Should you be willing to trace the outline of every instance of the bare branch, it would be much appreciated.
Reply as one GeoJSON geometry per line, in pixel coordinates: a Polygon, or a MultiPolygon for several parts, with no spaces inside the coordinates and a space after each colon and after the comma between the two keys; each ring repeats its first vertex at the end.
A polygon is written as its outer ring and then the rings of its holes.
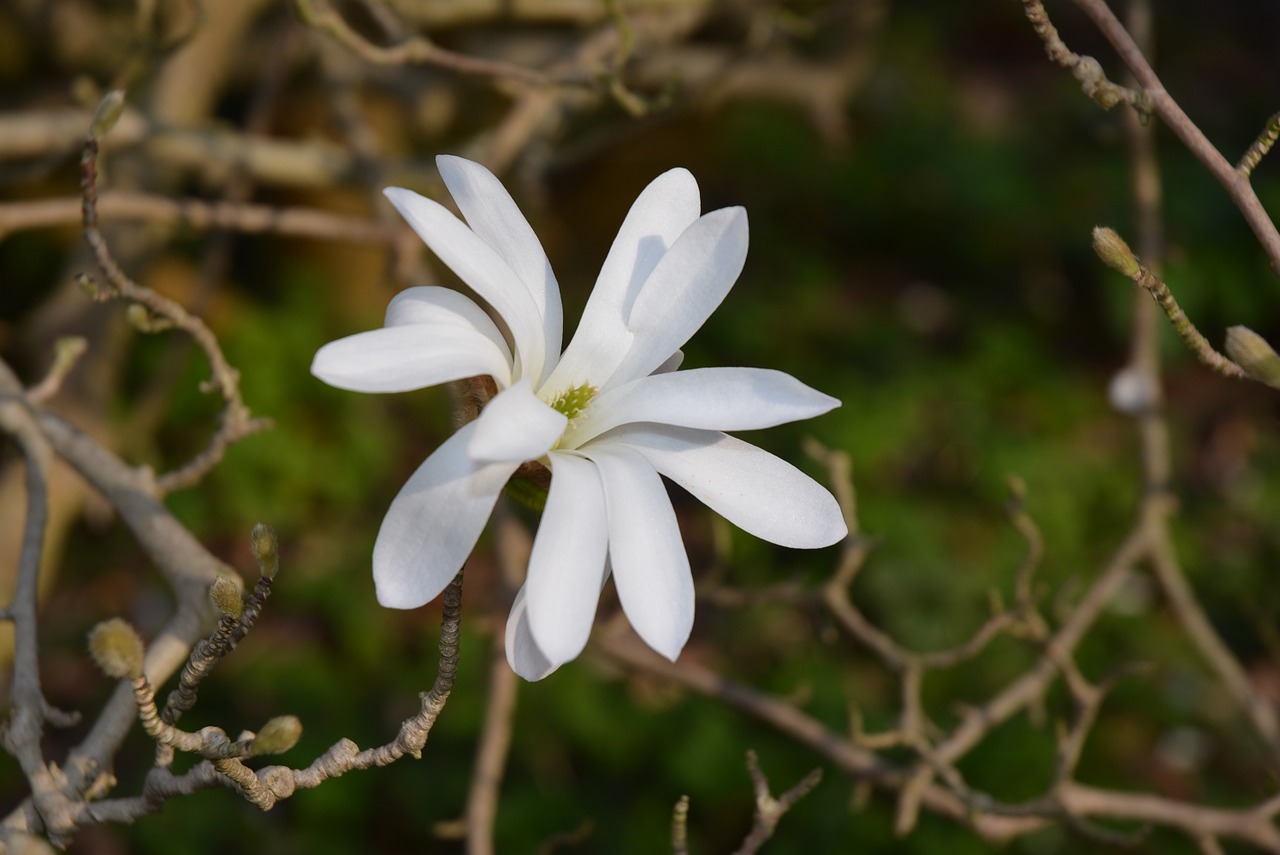
{"type": "MultiPolygon", "coordinates": [[[[114,192],[104,194],[98,199],[97,210],[100,219],[138,220],[176,223],[196,229],[227,229],[250,234],[268,233],[326,241],[345,241],[361,243],[393,243],[397,238],[396,229],[384,224],[307,208],[277,208],[261,204],[226,202],[210,202],[194,198],[178,199],[140,193],[114,192]]],[[[82,198],[70,198],[0,203],[0,237],[20,231],[79,223],[83,218],[82,198]]]]}
{"type": "Polygon", "coordinates": [[[501,786],[511,739],[518,689],[518,679],[506,661],[502,635],[495,634],[489,674],[489,685],[484,722],[472,772],[465,813],[465,831],[468,855],[490,855],[494,852],[493,837],[501,786]]]}
{"type": "Polygon", "coordinates": [[[528,84],[543,85],[549,81],[541,72],[504,62],[480,58],[444,49],[422,36],[414,36],[392,47],[381,47],[371,43],[350,27],[342,16],[325,0],[294,0],[295,7],[302,21],[336,40],[368,62],[380,65],[426,64],[465,74],[504,78],[528,84]]]}
{"type": "Polygon", "coordinates": [[[188,334],[202,349],[209,361],[212,373],[212,387],[219,391],[225,402],[220,425],[205,449],[181,467],[155,479],[155,488],[161,494],[188,487],[200,481],[222,458],[227,448],[234,442],[270,426],[270,420],[252,418],[239,390],[239,374],[228,363],[215,336],[203,322],[173,301],[135,282],[124,273],[114,258],[98,226],[97,207],[97,161],[99,150],[99,138],[91,134],[86,140],[81,162],[82,178],[83,225],[85,237],[106,280],[107,288],[103,296],[126,299],[142,306],[188,334]]]}
{"type": "Polygon", "coordinates": [[[1166,90],[1139,47],[1124,26],[1115,16],[1104,0],[1075,0],[1101,31],[1150,98],[1152,109],[1224,188],[1253,231],[1276,272],[1280,274],[1280,232],[1265,210],[1245,175],[1235,169],[1221,154],[1166,90]]]}
{"type": "Polygon", "coordinates": [[[752,830],[733,855],[754,855],[772,836],[780,820],[795,803],[814,789],[822,779],[822,769],[817,767],[778,798],[772,796],[767,778],[759,766],[755,751],[747,751],[747,768],[752,779],[755,798],[755,810],[752,830]]]}

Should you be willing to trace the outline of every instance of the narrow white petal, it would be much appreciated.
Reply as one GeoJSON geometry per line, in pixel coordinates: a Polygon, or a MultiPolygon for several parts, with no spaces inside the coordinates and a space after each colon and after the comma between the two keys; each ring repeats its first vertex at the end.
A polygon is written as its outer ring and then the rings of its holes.
{"type": "Polygon", "coordinates": [[[478,540],[500,491],[519,464],[514,462],[484,464],[473,462],[465,451],[477,425],[473,422],[463,427],[441,446],[416,470],[394,499],[381,526],[373,551],[374,578],[379,603],[392,608],[415,608],[435,598],[454,577],[478,540]]]}
{"type": "Polygon", "coordinates": [[[768,369],[726,367],[696,369],[646,376],[598,394],[565,436],[562,447],[575,448],[595,436],[620,425],[647,422],[723,431],[759,429],[817,416],[841,405],[838,400],[808,387],[788,374],[768,369]]]}
{"type": "Polygon", "coordinates": [[[611,374],[626,352],[631,338],[624,321],[643,285],[658,262],[686,229],[697,220],[700,212],[699,190],[693,176],[685,169],[677,168],[662,174],[649,184],[633,204],[621,227],[603,264],[574,336],[548,382],[549,389],[563,390],[589,382],[597,385],[611,374]]]}
{"type": "Polygon", "coordinates": [[[424,323],[447,324],[471,327],[487,337],[510,359],[510,349],[504,336],[490,317],[482,308],[469,298],[452,289],[435,286],[416,286],[404,290],[395,295],[387,307],[384,326],[389,327],[424,323]]]}
{"type": "Polygon", "coordinates": [[[658,367],[653,373],[657,374],[673,372],[678,370],[683,362],[685,355],[682,350],[676,350],[673,354],[658,367]]]}
{"type": "Polygon", "coordinates": [[[476,427],[467,447],[467,452],[473,460],[480,462],[494,462],[509,461],[518,463],[540,457],[548,451],[562,435],[568,421],[566,417],[543,402],[532,393],[530,378],[525,377],[501,392],[487,403],[474,423],[476,427]]]}
{"type": "Polygon", "coordinates": [[[653,649],[674,662],[691,633],[694,611],[694,589],[688,560],[672,505],[660,476],[641,455],[626,447],[614,445],[586,448],[583,452],[597,465],[603,485],[608,519],[609,552],[615,584],[623,610],[639,636],[653,649]]]}
{"type": "Polygon", "coordinates": [[[373,330],[346,337],[325,345],[316,353],[311,366],[311,373],[333,387],[362,392],[401,392],[477,375],[491,375],[501,388],[510,384],[510,364],[508,354],[480,331],[462,324],[415,324],[373,330]]]}
{"type": "Polygon", "coordinates": [[[530,557],[526,585],[530,628],[539,648],[552,663],[564,663],[577,657],[587,642],[594,619],[604,578],[608,539],[603,488],[595,463],[575,455],[554,452],[550,455],[552,482],[530,557]]]}
{"type": "Polygon", "coordinates": [[[522,586],[514,601],[507,622],[505,632],[505,650],[509,665],[517,675],[529,681],[539,681],[557,669],[558,665],[553,664],[539,648],[531,633],[528,618],[526,592],[522,586]]]}
{"type": "Polygon", "coordinates": [[[502,257],[528,289],[543,321],[544,340],[549,354],[559,354],[562,342],[562,310],[560,292],[550,264],[534,231],[500,181],[482,165],[454,156],[443,155],[436,158],[440,174],[471,229],[502,257]]]}
{"type": "Polygon", "coordinates": [[[621,428],[604,439],[607,445],[624,444],[640,453],[658,470],[738,527],[767,541],[792,548],[815,548],[831,545],[847,535],[847,527],[837,502],[825,488],[787,462],[748,443],[717,432],[651,425],[621,428]]]}
{"type": "Polygon", "coordinates": [[[748,244],[747,215],[741,207],[712,211],[691,224],[652,270],[626,319],[626,326],[632,337],[627,353],[608,382],[613,385],[650,374],[693,335],[720,304],[736,280],[744,265],[748,244]]]}
{"type": "Polygon", "coordinates": [[[441,205],[407,189],[391,187],[383,191],[386,196],[429,247],[462,281],[491,305],[510,330],[514,343],[517,372],[540,378],[546,358],[546,344],[541,316],[526,286],[501,256],[465,224],[441,205]]]}

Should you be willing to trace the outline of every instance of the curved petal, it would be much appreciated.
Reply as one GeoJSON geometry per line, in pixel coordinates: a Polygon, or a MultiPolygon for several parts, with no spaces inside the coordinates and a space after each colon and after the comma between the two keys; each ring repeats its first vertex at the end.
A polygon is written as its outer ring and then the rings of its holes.
{"type": "Polygon", "coordinates": [[[547,354],[559,354],[562,342],[562,308],[560,291],[550,264],[534,231],[500,181],[482,165],[456,156],[440,155],[436,160],[441,176],[471,229],[503,258],[529,291],[542,319],[547,354]]]}
{"type": "Polygon", "coordinates": [[[543,402],[532,393],[530,379],[526,376],[500,393],[488,402],[474,423],[476,427],[467,447],[467,452],[473,460],[480,462],[522,462],[540,457],[548,451],[562,435],[568,422],[566,417],[543,402]]]}
{"type": "Polygon", "coordinates": [[[385,606],[395,608],[415,608],[435,598],[454,577],[479,538],[500,491],[519,464],[515,462],[474,463],[465,451],[476,429],[476,421],[464,426],[440,447],[416,470],[394,499],[382,523],[373,551],[373,568],[378,601],[385,606]]]}
{"type": "Polygon", "coordinates": [[[326,344],[317,351],[311,366],[311,373],[329,385],[348,390],[364,392],[402,392],[478,375],[491,375],[500,388],[511,384],[510,357],[484,334],[463,324],[415,324],[373,330],[346,337],[326,344]]]}
{"type": "Polygon", "coordinates": [[[696,369],[646,376],[600,393],[574,422],[562,441],[562,447],[575,448],[595,436],[623,424],[646,422],[723,431],[757,429],[814,417],[841,405],[838,400],[812,389],[789,375],[777,370],[727,367],[696,369]]]}
{"type": "Polygon", "coordinates": [[[616,385],[651,373],[696,332],[725,297],[742,270],[748,248],[748,227],[745,209],[734,207],[711,212],[690,225],[653,269],[625,320],[632,337],[628,351],[607,383],[616,385]]]}
{"type": "Polygon", "coordinates": [[[717,432],[651,425],[622,428],[605,439],[607,444],[620,443],[638,452],[659,472],[668,477],[738,527],[758,537],[783,546],[798,548],[816,548],[831,545],[847,535],[847,527],[837,501],[825,488],[787,462],[748,443],[717,432]]]}
{"type": "Polygon", "coordinates": [[[587,383],[597,386],[611,374],[626,352],[630,338],[624,322],[643,285],[658,262],[686,229],[697,220],[700,212],[698,184],[687,170],[678,167],[662,174],[652,181],[634,202],[621,227],[603,264],[574,336],[547,382],[548,387],[559,391],[587,383]]]}
{"type": "Polygon", "coordinates": [[[677,658],[691,633],[694,611],[694,590],[690,568],[672,505],[663,482],[652,466],[637,452],[617,444],[582,450],[596,464],[602,481],[608,517],[609,555],[618,595],[624,611],[636,632],[649,646],[673,662],[677,658]]]}
{"type": "Polygon", "coordinates": [[[505,650],[509,665],[517,675],[529,681],[539,681],[557,669],[539,648],[530,630],[527,612],[527,602],[525,588],[521,587],[514,601],[506,624],[505,635],[505,650]]]}
{"type": "Polygon", "coordinates": [[[678,370],[683,362],[685,355],[682,350],[677,350],[652,372],[657,374],[673,372],[678,370]]]}
{"type": "Polygon", "coordinates": [[[387,307],[384,326],[389,327],[405,325],[430,323],[469,326],[489,338],[511,362],[510,349],[504,336],[487,313],[471,299],[451,289],[437,286],[416,286],[403,290],[394,296],[387,307]]]}
{"type": "Polygon", "coordinates": [[[541,316],[526,286],[501,256],[465,224],[441,205],[407,189],[391,187],[384,190],[385,195],[428,246],[462,281],[491,305],[510,330],[514,343],[516,370],[519,374],[540,377],[547,356],[541,316]]]}
{"type": "Polygon", "coordinates": [[[604,580],[608,542],[604,492],[595,464],[575,455],[553,452],[550,456],[553,476],[549,493],[530,557],[526,585],[530,628],[539,648],[552,663],[563,663],[578,657],[589,637],[604,580]]]}

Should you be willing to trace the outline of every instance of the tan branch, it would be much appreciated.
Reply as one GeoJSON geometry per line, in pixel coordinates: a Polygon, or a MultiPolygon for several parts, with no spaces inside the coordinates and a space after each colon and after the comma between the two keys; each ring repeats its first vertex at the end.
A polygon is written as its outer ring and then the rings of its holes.
{"type": "MultiPolygon", "coordinates": [[[[96,261],[106,280],[106,289],[99,292],[104,298],[121,298],[140,305],[190,336],[207,356],[212,374],[211,384],[222,396],[224,404],[219,426],[211,438],[207,447],[184,465],[155,479],[155,489],[161,494],[191,486],[200,481],[223,457],[227,448],[236,441],[271,426],[269,420],[252,418],[240,392],[238,372],[228,363],[214,334],[199,318],[189,313],[176,302],[135,282],[120,268],[98,226],[97,201],[97,163],[99,152],[99,139],[91,133],[86,140],[81,162],[82,176],[83,230],[96,261]]],[[[103,102],[105,108],[113,96],[123,97],[114,91],[103,102]]]]}
{"type": "MultiPolygon", "coordinates": [[[[396,228],[362,218],[349,217],[309,208],[278,208],[261,204],[206,201],[192,198],[176,199],[140,193],[112,192],[98,197],[97,210],[100,220],[134,220],[175,223],[197,229],[224,229],[252,234],[266,233],[326,241],[345,241],[363,243],[393,243],[397,238],[396,228]]],[[[24,230],[79,224],[83,216],[81,198],[72,198],[0,203],[0,238],[24,230]]]]}
{"type": "Polygon", "coordinates": [[[481,58],[444,49],[423,36],[413,36],[392,47],[384,47],[373,44],[351,28],[344,18],[325,0],[294,0],[294,6],[303,22],[329,36],[357,54],[366,61],[378,65],[426,64],[460,73],[508,79],[539,86],[548,82],[542,72],[505,62],[481,58]]]}
{"type": "Polygon", "coordinates": [[[493,837],[501,786],[511,740],[518,689],[518,679],[506,661],[502,635],[495,635],[489,674],[489,684],[484,721],[473,767],[465,812],[465,829],[468,855],[490,855],[494,852],[493,837]]]}
{"type": "Polygon", "coordinates": [[[1229,163],[1167,91],[1135,41],[1104,0],[1075,0],[1100,30],[1150,98],[1152,109],[1221,185],[1240,211],[1257,238],[1276,272],[1280,274],[1280,232],[1261,204],[1247,177],[1229,163]]]}

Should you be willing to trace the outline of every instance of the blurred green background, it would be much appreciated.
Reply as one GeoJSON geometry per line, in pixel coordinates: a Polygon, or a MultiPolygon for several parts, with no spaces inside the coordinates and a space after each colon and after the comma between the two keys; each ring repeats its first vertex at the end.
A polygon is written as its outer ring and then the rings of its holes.
{"type": "MultiPolygon", "coordinates": [[[[1133,426],[1106,403],[1107,381],[1125,363],[1133,287],[1095,261],[1088,234],[1099,223],[1133,234],[1121,117],[1088,103],[1067,73],[1048,63],[1017,2],[895,2],[866,44],[868,76],[842,107],[843,135],[827,133],[796,105],[746,98],[715,105],[676,93],[670,107],[636,121],[611,104],[577,112],[504,178],[540,236],[562,284],[570,330],[629,201],[661,170],[686,165],[701,182],[705,208],[745,204],[753,233],[746,271],[724,305],[686,348],[686,366],[751,365],[782,369],[845,402],[824,418],[745,437],[821,476],[799,450],[805,435],[853,456],[863,528],[880,542],[854,593],[862,609],[906,644],[928,650],[961,642],[985,617],[991,588],[1008,595],[1023,546],[1003,518],[1007,475],[1021,475],[1048,548],[1039,580],[1047,599],[1089,580],[1127,529],[1141,487],[1133,426]]],[[[282,572],[260,625],[207,683],[187,725],[255,728],[274,714],[298,714],[307,730],[285,761],[301,767],[343,735],[367,747],[387,740],[434,678],[438,605],[403,614],[376,606],[368,560],[381,515],[407,476],[453,429],[444,390],[380,397],[334,391],[310,376],[307,365],[321,343],[378,325],[393,285],[381,249],[266,236],[231,236],[225,274],[201,293],[196,271],[214,236],[186,229],[157,236],[135,228],[141,281],[201,305],[242,377],[246,402],[277,426],[236,446],[202,486],[173,495],[168,505],[217,554],[249,573],[248,531],[259,520],[275,526],[282,543],[282,572]]],[[[689,794],[692,852],[731,852],[749,829],[752,800],[743,754],[753,747],[778,791],[821,762],[807,751],[750,718],[647,677],[623,674],[588,653],[539,684],[522,684],[497,826],[498,852],[524,852],[569,831],[581,838],[557,852],[667,852],[672,805],[689,794]]],[[[461,676],[421,761],[345,776],[262,814],[225,790],[178,800],[134,826],[87,829],[71,852],[461,852],[435,830],[461,814],[484,709],[491,644],[484,615],[505,610],[486,537],[468,575],[461,676]]],[[[1258,683],[1279,693],[1280,411],[1274,392],[1210,375],[1163,329],[1179,513],[1175,534],[1187,572],[1216,624],[1258,683]]],[[[1151,663],[1111,696],[1085,751],[1080,780],[1225,805],[1250,804],[1275,790],[1256,762],[1257,745],[1146,584],[1126,589],[1080,650],[1081,669],[1093,678],[1127,662],[1151,663]]],[[[798,703],[839,732],[856,706],[871,730],[891,726],[897,707],[894,680],[821,616],[770,603],[729,610],[702,603],[686,657],[798,703]]],[[[1158,66],[1168,88],[1231,159],[1279,108],[1280,5],[1239,0],[1222,4],[1156,3],[1158,66]]],[[[1280,342],[1277,279],[1228,198],[1167,132],[1158,132],[1170,246],[1164,272],[1187,312],[1212,340],[1236,322],[1280,342]]],[[[68,534],[42,628],[47,694],[60,707],[94,711],[112,688],[83,655],[84,633],[115,613],[154,633],[168,608],[166,591],[127,533],[93,502],[68,534]]],[[[204,445],[218,404],[196,390],[208,369],[192,348],[123,331],[122,306],[94,309],[104,335],[83,369],[95,378],[113,360],[93,417],[132,460],[174,465],[204,445]],[[141,406],[156,410],[145,431],[134,431],[141,406]]],[[[927,813],[910,838],[894,839],[890,800],[855,801],[855,785],[833,770],[785,819],[765,852],[982,853],[999,849],[927,813]]],[[[0,240],[0,349],[32,379],[48,358],[41,315],[84,261],[75,227],[16,232],[0,240]]],[[[0,108],[10,113],[69,102],[79,79],[107,86],[126,53],[56,51],[59,2],[0,6],[0,41],[23,46],[0,65],[0,108]]],[[[1057,690],[1042,722],[1016,717],[960,764],[970,784],[1013,802],[1040,794],[1054,773],[1054,721],[1071,710],[1057,690]]],[[[508,97],[483,80],[446,78],[465,110],[446,130],[424,139],[388,119],[407,107],[405,90],[386,83],[366,91],[373,126],[398,132],[385,147],[427,165],[431,154],[458,150],[501,114],[508,97]]],[[[926,696],[941,725],[1012,680],[1034,657],[1024,645],[1002,639],[974,664],[930,676],[926,696]]],[[[789,552],[733,531],[727,581],[747,589],[797,577],[818,585],[835,565],[837,551],[789,552]]],[[[283,75],[286,98],[270,130],[284,135],[335,134],[316,61],[301,59],[283,75]]],[[[820,22],[790,48],[817,61],[841,56],[858,3],[786,5],[787,14],[820,22]]],[[[7,163],[0,192],[15,200],[76,193],[74,155],[35,170],[7,163]]],[[[714,524],[704,507],[673,490],[697,576],[712,561],[714,524]]],[[[367,192],[265,188],[254,199],[372,212],[367,192]]],[[[1071,3],[1049,5],[1068,43],[1117,72],[1110,53],[1071,3]]],[[[249,120],[257,77],[235,75],[216,101],[216,120],[238,128],[249,120]]],[[[1055,828],[1002,847],[1027,854],[1097,851],[1099,844],[1055,828]]],[[[267,9],[239,48],[250,53],[292,28],[293,52],[306,38],[285,9],[267,9]]],[[[118,757],[123,794],[137,789],[152,756],[144,735],[135,732],[118,757]]],[[[1254,181],[1269,211],[1280,211],[1280,162],[1263,161],[1254,181]]],[[[738,38],[731,8],[691,37],[718,46],[738,38]]],[[[1157,830],[1136,852],[1194,852],[1194,844],[1157,830]]],[[[14,763],[0,760],[6,805],[23,792],[14,763]]],[[[129,3],[80,4],[102,18],[131,15],[129,3]]],[[[179,179],[169,192],[217,196],[219,187],[179,179]]],[[[474,34],[463,27],[439,37],[465,48],[474,34]]],[[[139,99],[166,70],[161,63],[138,83],[139,99]]],[[[82,731],[51,734],[53,745],[72,745],[82,731]]]]}

